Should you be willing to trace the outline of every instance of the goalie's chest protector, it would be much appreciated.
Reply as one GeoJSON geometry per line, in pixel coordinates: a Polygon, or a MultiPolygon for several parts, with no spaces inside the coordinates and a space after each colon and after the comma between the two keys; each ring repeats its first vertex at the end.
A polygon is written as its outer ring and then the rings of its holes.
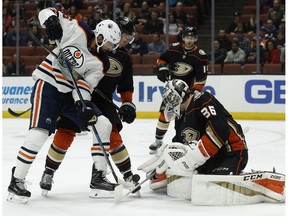
{"type": "Polygon", "coordinates": [[[189,105],[189,106],[185,114],[184,113],[181,119],[182,120],[176,120],[175,122],[176,134],[178,140],[183,143],[188,143],[194,140],[198,140],[204,135],[206,127],[207,120],[205,119],[201,113],[200,109],[202,104],[202,98],[200,98],[200,100],[195,101],[189,105]]]}

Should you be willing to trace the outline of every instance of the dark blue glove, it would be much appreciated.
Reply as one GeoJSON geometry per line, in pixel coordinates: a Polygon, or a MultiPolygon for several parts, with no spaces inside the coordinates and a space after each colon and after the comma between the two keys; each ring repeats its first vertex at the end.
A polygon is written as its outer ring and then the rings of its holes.
{"type": "Polygon", "coordinates": [[[160,65],[158,70],[157,77],[160,81],[165,82],[169,80],[169,74],[170,76],[169,67],[168,69],[167,65],[160,65]]]}
{"type": "Polygon", "coordinates": [[[60,40],[62,38],[63,34],[63,30],[61,25],[57,16],[51,15],[45,22],[47,37],[51,40],[60,40]]]}
{"type": "Polygon", "coordinates": [[[136,106],[131,102],[126,102],[122,103],[122,104],[120,108],[119,115],[120,119],[124,122],[127,122],[129,124],[133,122],[135,120],[136,116],[136,106]]]}
{"type": "Polygon", "coordinates": [[[85,125],[85,127],[87,126],[96,124],[97,120],[97,118],[94,111],[93,111],[91,102],[89,101],[84,101],[87,107],[86,109],[83,107],[81,102],[80,101],[76,101],[75,103],[77,112],[78,112],[80,118],[84,121],[85,125]]]}

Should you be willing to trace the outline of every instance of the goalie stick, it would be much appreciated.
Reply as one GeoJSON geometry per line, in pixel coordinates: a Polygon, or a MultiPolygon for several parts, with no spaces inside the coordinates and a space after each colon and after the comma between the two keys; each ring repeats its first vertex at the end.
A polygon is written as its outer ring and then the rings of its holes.
{"type": "Polygon", "coordinates": [[[9,107],[8,109],[8,113],[15,117],[19,117],[28,112],[32,109],[30,108],[25,111],[18,113],[17,113],[11,109],[9,107]]]}

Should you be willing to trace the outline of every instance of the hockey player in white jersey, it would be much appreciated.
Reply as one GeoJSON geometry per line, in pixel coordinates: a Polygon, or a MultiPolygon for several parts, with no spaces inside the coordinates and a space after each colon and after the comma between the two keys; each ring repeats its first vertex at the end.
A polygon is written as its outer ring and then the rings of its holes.
{"type": "MultiPolygon", "coordinates": [[[[41,26],[45,28],[47,35],[50,40],[57,40],[61,45],[65,57],[71,65],[76,82],[87,108],[86,110],[81,105],[80,100],[69,74],[62,61],[50,54],[35,70],[32,75],[35,83],[31,97],[31,101],[32,105],[29,130],[18,153],[16,166],[12,168],[12,175],[10,184],[8,188],[9,193],[7,199],[9,201],[17,200],[27,202],[32,193],[26,189],[25,179],[32,164],[35,159],[37,154],[49,136],[55,131],[57,119],[60,116],[64,117],[73,123],[73,129],[80,132],[83,121],[86,126],[95,125],[97,130],[101,125],[95,123],[101,121],[101,113],[98,108],[91,103],[91,93],[110,66],[108,57],[103,50],[113,50],[118,47],[121,36],[121,32],[117,24],[111,20],[106,20],[99,23],[93,31],[83,22],[71,19],[54,8],[47,8],[39,12],[39,19],[41,26]]],[[[60,55],[58,46],[53,52],[60,55]]],[[[70,139],[74,138],[76,132],[70,134],[70,139]]],[[[110,138],[110,131],[106,138],[100,137],[104,140],[110,138]]]]}

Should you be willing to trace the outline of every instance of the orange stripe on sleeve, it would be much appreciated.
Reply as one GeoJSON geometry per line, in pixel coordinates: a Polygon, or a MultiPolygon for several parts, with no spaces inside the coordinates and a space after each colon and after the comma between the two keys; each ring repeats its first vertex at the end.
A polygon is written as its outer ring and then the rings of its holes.
{"type": "Polygon", "coordinates": [[[120,93],[121,98],[121,102],[128,102],[126,101],[131,102],[132,102],[132,94],[134,94],[130,91],[126,91],[128,92],[124,92],[120,93]]]}
{"type": "Polygon", "coordinates": [[[215,146],[213,142],[211,142],[209,138],[205,135],[201,137],[201,139],[205,149],[206,149],[207,153],[212,157],[217,153],[219,149],[215,146]]]}

